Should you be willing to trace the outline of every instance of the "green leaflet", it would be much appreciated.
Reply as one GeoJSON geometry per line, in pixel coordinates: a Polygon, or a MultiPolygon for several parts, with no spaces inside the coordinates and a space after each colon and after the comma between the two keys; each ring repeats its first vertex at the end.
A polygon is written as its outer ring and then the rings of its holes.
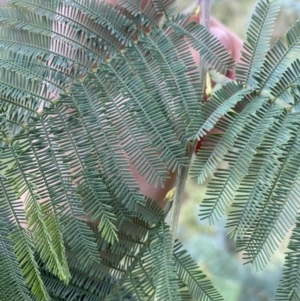
{"type": "Polygon", "coordinates": [[[259,219],[253,232],[243,243],[245,246],[245,258],[252,262],[255,268],[259,268],[263,267],[270,256],[279,243],[284,237],[295,221],[300,204],[297,200],[299,199],[299,180],[300,172],[296,163],[299,159],[299,124],[295,123],[295,128],[292,133],[293,135],[287,144],[285,157],[282,160],[281,166],[272,185],[273,185],[266,198],[264,207],[259,219]]]}
{"type": "Polygon", "coordinates": [[[282,75],[282,76],[276,85],[272,88],[271,92],[273,96],[275,96],[277,100],[281,100],[287,104],[289,105],[294,104],[295,100],[294,99],[294,94],[299,97],[299,90],[297,86],[298,86],[300,78],[300,72],[299,70],[300,62],[297,58],[291,65],[282,75]]]}
{"type": "Polygon", "coordinates": [[[1,273],[0,278],[0,286],[5,298],[21,298],[21,300],[31,300],[27,288],[24,283],[30,288],[32,293],[40,300],[46,301],[50,300],[48,293],[41,278],[36,261],[34,257],[34,245],[32,240],[28,233],[22,228],[21,223],[25,223],[25,214],[23,210],[17,209],[21,207],[21,202],[16,197],[8,181],[1,175],[0,179],[1,191],[0,197],[1,239],[1,250],[3,247],[6,249],[1,251],[1,266],[4,267],[8,266],[7,270],[3,268],[2,270],[5,274],[1,273]],[[15,265],[19,263],[21,272],[16,265],[12,271],[10,265],[15,265]],[[12,224],[9,222],[2,220],[9,218],[12,224]],[[24,278],[20,278],[20,271],[21,273],[24,278]],[[9,229],[10,233],[7,232],[9,229]]]}
{"type": "Polygon", "coordinates": [[[264,58],[268,51],[270,46],[269,45],[271,37],[272,31],[276,17],[279,11],[281,0],[262,0],[259,1],[251,18],[249,26],[247,30],[247,42],[244,43],[244,51],[242,51],[242,56],[241,58],[242,62],[238,64],[237,68],[236,73],[237,80],[249,84],[249,86],[254,87],[257,85],[255,75],[259,73],[262,67],[264,60],[264,58]]]}
{"type": "Polygon", "coordinates": [[[36,247],[40,253],[42,260],[47,263],[47,268],[62,280],[68,282],[69,277],[67,269],[61,232],[56,218],[51,218],[51,214],[56,214],[53,212],[49,213],[49,209],[52,210],[49,199],[42,203],[39,202],[40,197],[35,180],[36,176],[34,173],[35,166],[33,161],[25,150],[28,149],[28,145],[16,142],[10,145],[3,151],[3,155],[11,157],[14,161],[14,164],[12,168],[6,170],[5,175],[17,194],[17,197],[24,196],[24,204],[28,226],[33,232],[33,237],[36,247]],[[22,154],[20,150],[23,145],[24,150],[22,154]]]}
{"type": "Polygon", "coordinates": [[[248,117],[251,121],[246,128],[240,134],[233,147],[234,150],[230,150],[225,159],[229,164],[229,169],[218,169],[214,179],[209,183],[207,192],[208,198],[205,199],[201,205],[202,209],[200,215],[204,218],[208,217],[212,223],[213,222],[223,215],[231,200],[234,196],[241,181],[248,173],[249,166],[253,159],[256,152],[256,148],[259,146],[267,131],[275,121],[275,116],[281,113],[281,108],[276,105],[265,104],[256,114],[248,117]]]}
{"type": "Polygon", "coordinates": [[[178,275],[182,282],[186,284],[188,290],[192,296],[196,300],[201,300],[205,301],[216,300],[214,301],[220,300],[224,300],[218,291],[213,287],[211,283],[206,277],[199,269],[197,265],[187,253],[186,255],[186,251],[182,250],[182,244],[179,242],[177,242],[174,247],[174,256],[175,264],[178,275]]]}
{"type": "MultiPolygon", "coordinates": [[[[4,200],[5,200],[7,191],[4,188],[5,179],[0,179],[1,190],[0,213],[0,262],[1,266],[0,279],[0,286],[1,292],[5,295],[7,300],[13,300],[31,301],[30,295],[24,279],[22,276],[22,271],[17,260],[16,256],[13,251],[13,247],[10,238],[9,240],[10,232],[14,227],[7,219],[6,215],[9,214],[9,209],[5,208],[7,204],[4,200]]],[[[12,196],[11,192],[9,196],[12,196]]]]}
{"type": "Polygon", "coordinates": [[[160,0],[152,0],[153,4],[156,9],[157,13],[165,15],[167,17],[173,12],[176,1],[174,0],[166,0],[168,1],[160,0]]]}
{"type": "Polygon", "coordinates": [[[180,300],[179,293],[179,288],[176,279],[177,278],[175,269],[173,253],[172,252],[172,241],[168,226],[163,224],[152,230],[154,238],[150,246],[150,250],[152,258],[153,264],[153,282],[155,289],[155,295],[158,300],[180,300]]]}
{"type": "Polygon", "coordinates": [[[264,88],[264,87],[268,87],[273,88],[283,74],[291,64],[297,57],[299,51],[300,45],[300,25],[299,21],[288,30],[285,36],[287,43],[287,48],[279,39],[275,44],[268,52],[265,59],[264,63],[263,68],[258,79],[259,85],[264,88]]]}
{"type": "Polygon", "coordinates": [[[202,105],[201,109],[193,119],[190,125],[190,131],[193,136],[191,137],[194,139],[200,140],[200,138],[204,137],[209,131],[213,129],[218,120],[224,115],[245,97],[253,92],[252,88],[243,89],[243,86],[234,82],[230,82],[224,86],[223,89],[217,91],[207,102],[202,105]],[[198,132],[193,133],[196,129],[198,132]]]}
{"type": "Polygon", "coordinates": [[[233,227],[230,234],[240,241],[247,235],[247,233],[255,224],[265,203],[268,192],[271,188],[276,177],[280,169],[280,159],[284,156],[285,152],[283,147],[281,146],[286,144],[291,137],[292,131],[292,123],[297,121],[297,117],[287,113],[284,109],[275,122],[272,127],[270,127],[267,134],[258,148],[255,156],[249,167],[249,174],[243,178],[243,179],[235,197],[229,217],[227,227],[233,227]]]}
{"type": "Polygon", "coordinates": [[[299,274],[300,270],[299,263],[299,217],[297,217],[296,227],[294,228],[288,247],[289,251],[287,252],[285,266],[284,264],[283,275],[281,281],[277,290],[276,301],[280,301],[284,300],[295,301],[299,299],[299,274]]]}
{"type": "Polygon", "coordinates": [[[195,23],[189,21],[190,16],[178,15],[171,20],[167,24],[181,37],[185,36],[193,48],[199,52],[202,58],[207,62],[209,66],[220,72],[224,72],[229,70],[234,66],[234,62],[228,53],[223,45],[216,43],[217,39],[213,35],[206,31],[204,27],[195,23]]]}
{"type": "Polygon", "coordinates": [[[233,110],[228,113],[216,124],[216,128],[224,133],[210,133],[205,137],[201,151],[199,151],[191,168],[190,173],[191,177],[197,177],[199,184],[203,183],[209,175],[214,173],[218,166],[223,160],[235,143],[241,130],[245,129],[251,120],[250,116],[266,102],[268,101],[268,98],[259,96],[259,97],[252,99],[246,101],[248,102],[239,114],[233,110]]]}

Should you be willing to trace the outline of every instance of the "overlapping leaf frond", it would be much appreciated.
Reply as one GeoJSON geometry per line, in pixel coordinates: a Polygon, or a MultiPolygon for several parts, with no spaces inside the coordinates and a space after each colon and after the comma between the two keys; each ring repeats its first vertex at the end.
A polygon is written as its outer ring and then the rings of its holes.
{"type": "Polygon", "coordinates": [[[264,1],[259,1],[252,16],[249,26],[247,30],[247,42],[244,43],[244,50],[241,58],[242,62],[238,66],[236,72],[237,80],[248,83],[252,87],[256,86],[255,75],[260,73],[263,64],[264,58],[266,54],[270,47],[270,41],[275,19],[279,11],[280,5],[281,0],[266,0],[264,1]]]}
{"type": "Polygon", "coordinates": [[[286,70],[293,62],[297,57],[299,50],[300,44],[300,25],[298,20],[287,32],[285,36],[286,38],[287,48],[279,39],[276,43],[268,52],[264,64],[263,69],[258,80],[258,83],[262,89],[265,87],[273,88],[279,79],[286,70]]]}
{"type": "Polygon", "coordinates": [[[272,187],[274,179],[279,172],[280,164],[280,159],[284,154],[284,150],[280,147],[287,143],[292,131],[292,124],[297,121],[297,117],[291,116],[285,111],[283,111],[276,122],[269,128],[268,133],[263,140],[254,159],[249,167],[249,175],[245,176],[237,192],[233,206],[233,210],[230,215],[228,226],[234,227],[231,234],[237,237],[244,237],[246,232],[253,226],[265,204],[265,196],[272,187]],[[246,207],[241,206],[242,204],[246,207]]]}
{"type": "Polygon", "coordinates": [[[186,39],[220,72],[232,68],[232,62],[225,50],[203,27],[193,24],[185,17],[171,18],[174,0],[147,1],[121,0],[116,7],[102,1],[82,0],[11,0],[12,7],[0,9],[0,76],[0,130],[1,183],[0,224],[8,222],[1,233],[1,261],[10,273],[6,281],[0,273],[1,297],[7,298],[14,292],[7,287],[7,283],[16,283],[17,299],[32,300],[124,300],[129,299],[148,300],[155,295],[164,300],[184,300],[190,297],[187,285],[176,272],[170,233],[163,221],[165,214],[156,202],[143,195],[136,179],[136,174],[142,176],[148,184],[163,188],[171,173],[179,172],[190,163],[187,150],[190,140],[187,127],[199,109],[203,98],[201,86],[186,39]]]}
{"type": "Polygon", "coordinates": [[[174,259],[172,249],[172,241],[170,232],[167,225],[163,224],[153,229],[151,234],[155,236],[150,246],[150,250],[153,263],[153,283],[155,288],[156,296],[159,300],[180,300],[179,289],[178,284],[176,279],[177,277],[175,269],[174,259]]]}
{"type": "Polygon", "coordinates": [[[280,113],[280,108],[276,106],[270,107],[269,105],[265,105],[253,116],[248,116],[251,120],[245,129],[241,132],[233,146],[233,150],[230,150],[224,159],[229,163],[231,168],[227,169],[219,169],[215,179],[214,178],[208,186],[208,193],[211,197],[204,200],[203,205],[204,208],[203,213],[203,218],[208,217],[212,222],[216,220],[225,213],[225,211],[236,192],[237,188],[238,188],[243,177],[245,177],[248,173],[249,165],[253,159],[254,151],[261,141],[272,124],[275,120],[276,115],[280,113]]]}
{"type": "Polygon", "coordinates": [[[142,27],[156,27],[157,23],[160,19],[162,17],[161,14],[157,14],[157,4],[155,5],[154,1],[149,1],[129,0],[117,0],[117,2],[123,6],[131,15],[137,19],[136,23],[142,25],[142,27]]]}
{"type": "Polygon", "coordinates": [[[279,101],[282,101],[288,105],[295,104],[295,102],[297,102],[299,95],[299,91],[298,87],[299,83],[300,75],[299,69],[300,63],[299,59],[296,59],[291,65],[284,73],[281,78],[272,89],[271,92],[279,101]]]}
{"type": "Polygon", "coordinates": [[[29,293],[24,285],[25,282],[27,286],[35,296],[41,300],[49,300],[49,295],[41,278],[39,269],[34,257],[34,248],[31,236],[23,227],[22,223],[26,222],[24,209],[22,211],[22,203],[15,195],[9,184],[8,180],[1,175],[0,181],[1,187],[1,205],[0,209],[1,215],[1,244],[3,249],[1,253],[1,260],[4,266],[8,265],[8,269],[4,268],[1,274],[1,279],[0,286],[2,291],[6,298],[10,297],[14,300],[13,298],[19,297],[30,300],[29,293]],[[11,265],[15,264],[18,264],[12,271],[11,265]],[[19,264],[22,272],[17,269],[19,264]],[[24,278],[20,277],[20,272],[21,272],[24,278]],[[9,223],[13,221],[13,225],[9,223]]]}
{"type": "Polygon", "coordinates": [[[38,202],[45,196],[39,195],[36,180],[40,180],[35,173],[36,166],[30,156],[26,151],[29,146],[15,143],[17,145],[10,145],[1,155],[11,161],[14,162],[13,167],[6,170],[5,175],[12,185],[18,196],[23,196],[26,215],[26,219],[28,222],[28,227],[32,228],[36,247],[40,254],[42,259],[48,264],[47,267],[55,274],[67,281],[68,281],[67,271],[65,269],[66,262],[62,238],[59,224],[57,223],[57,219],[53,211],[52,204],[47,200],[43,203],[38,202]]]}
{"type": "Polygon", "coordinates": [[[199,140],[212,130],[220,118],[233,108],[234,108],[237,103],[243,99],[253,91],[251,88],[243,89],[243,86],[239,84],[233,82],[229,82],[220,90],[215,93],[212,97],[209,102],[204,103],[199,112],[193,119],[190,125],[190,129],[191,133],[196,131],[193,129],[197,128],[197,123],[198,125],[200,121],[201,126],[196,133],[195,138],[199,140]]]}
{"type": "Polygon", "coordinates": [[[299,288],[299,267],[300,269],[299,262],[299,239],[300,241],[299,232],[299,216],[297,222],[292,234],[288,247],[289,250],[286,256],[286,260],[285,265],[283,272],[283,276],[280,284],[277,290],[277,295],[276,300],[280,301],[285,300],[289,300],[294,301],[299,300],[300,295],[299,288]]]}
{"type": "Polygon", "coordinates": [[[185,15],[179,15],[175,17],[171,21],[167,23],[180,37],[185,36],[190,45],[201,54],[201,58],[205,60],[209,66],[220,72],[224,73],[230,69],[234,66],[234,61],[226,51],[224,46],[215,42],[217,42],[217,38],[207,31],[205,29],[202,25],[191,22],[189,20],[190,17],[185,15]]]}
{"type": "Polygon", "coordinates": [[[156,8],[157,12],[158,13],[162,14],[167,17],[173,12],[176,1],[174,0],[165,0],[167,1],[159,0],[151,0],[151,3],[152,1],[155,8],[156,8]]]}
{"type": "Polygon", "coordinates": [[[182,243],[177,242],[174,247],[174,258],[177,271],[179,277],[186,285],[189,292],[195,300],[201,300],[205,301],[216,300],[224,300],[218,291],[214,288],[212,284],[203,273],[199,269],[197,265],[187,253],[186,255],[186,251],[182,250],[182,243]]]}
{"type": "MultiPolygon", "coordinates": [[[[207,196],[201,204],[200,216],[213,222],[229,211],[228,225],[231,229],[229,233],[237,242],[238,249],[244,252],[245,261],[252,263],[255,269],[263,269],[296,221],[300,207],[299,198],[299,154],[299,72],[299,22],[289,29],[286,35],[287,43],[286,47],[281,41],[277,41],[273,47],[269,46],[273,24],[281,2],[260,0],[250,22],[245,45],[246,52],[242,53],[242,62],[237,68],[237,83],[233,82],[225,83],[223,87],[215,92],[202,107],[201,111],[192,119],[191,128],[197,140],[204,137],[202,146],[197,155],[190,173],[202,184],[213,173],[213,178],[208,182],[207,196]],[[226,91],[231,86],[237,89],[230,96],[239,96],[231,103],[226,91]]],[[[298,256],[296,248],[299,238],[297,224],[290,243],[291,250],[288,254],[282,283],[278,291],[278,300],[299,300],[297,282],[299,277],[298,256]]]]}
{"type": "Polygon", "coordinates": [[[219,165],[224,159],[237,140],[239,132],[246,128],[251,120],[249,117],[257,110],[269,100],[265,97],[260,97],[254,101],[250,94],[245,97],[244,102],[244,108],[239,112],[236,110],[229,111],[225,118],[220,121],[216,124],[216,128],[218,131],[208,133],[203,142],[203,145],[200,152],[198,152],[191,170],[191,176],[197,178],[199,184],[203,183],[209,175],[215,172],[219,165]]]}
{"type": "Polygon", "coordinates": [[[299,157],[298,133],[299,129],[296,123],[295,128],[295,133],[291,134],[296,136],[291,138],[288,142],[289,149],[286,152],[281,167],[272,184],[271,191],[267,194],[263,210],[258,221],[253,230],[252,234],[247,236],[241,244],[246,245],[245,250],[245,257],[251,261],[257,268],[264,267],[266,259],[268,259],[282,240],[295,221],[298,209],[300,205],[298,201],[299,199],[299,168],[297,164],[299,157]]]}
{"type": "MultiPolygon", "coordinates": [[[[30,301],[31,299],[28,287],[27,287],[24,279],[22,276],[22,272],[18,262],[16,254],[14,253],[13,246],[10,236],[15,229],[10,225],[7,221],[12,213],[7,205],[9,198],[13,196],[13,192],[5,190],[6,184],[6,179],[1,177],[0,181],[1,185],[1,191],[0,214],[1,218],[0,229],[0,262],[2,268],[0,274],[0,287],[3,294],[7,300],[23,300],[30,301]]],[[[34,271],[32,274],[34,275],[34,271]]]]}

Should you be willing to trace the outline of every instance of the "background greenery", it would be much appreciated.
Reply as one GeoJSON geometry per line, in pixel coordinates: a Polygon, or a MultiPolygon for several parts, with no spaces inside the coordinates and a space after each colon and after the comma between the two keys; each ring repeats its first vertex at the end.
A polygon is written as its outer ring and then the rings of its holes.
{"type": "MultiPolygon", "coordinates": [[[[278,252],[273,256],[271,261],[267,268],[260,272],[252,271],[250,265],[243,265],[242,254],[236,252],[235,247],[235,243],[226,236],[228,230],[225,229],[226,222],[225,218],[213,226],[210,226],[207,221],[200,221],[199,216],[199,205],[204,197],[206,188],[204,184],[199,190],[199,186],[195,181],[189,180],[187,184],[185,195],[185,199],[182,210],[178,233],[178,237],[182,242],[193,258],[212,281],[215,286],[222,294],[227,301],[273,301],[275,298],[275,292],[280,280],[284,258],[284,252],[286,248],[288,240],[284,242],[278,252]]],[[[212,0],[212,15],[225,24],[240,37],[244,40],[248,21],[257,2],[256,0],[212,0]]],[[[298,0],[285,0],[281,11],[277,20],[273,36],[273,42],[280,37],[282,37],[286,31],[300,16],[300,4],[298,0]]],[[[178,0],[178,11],[182,11],[193,3],[193,0],[178,0]]]]}

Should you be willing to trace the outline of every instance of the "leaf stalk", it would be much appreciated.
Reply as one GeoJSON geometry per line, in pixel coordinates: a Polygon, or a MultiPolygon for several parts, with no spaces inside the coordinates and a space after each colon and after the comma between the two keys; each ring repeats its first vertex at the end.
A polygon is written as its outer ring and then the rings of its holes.
{"type": "MultiPolygon", "coordinates": [[[[173,245],[174,245],[178,224],[182,201],[183,201],[185,187],[189,172],[191,160],[194,152],[195,146],[194,142],[193,145],[188,148],[187,153],[188,157],[190,158],[188,166],[183,167],[180,172],[177,176],[175,187],[175,194],[171,214],[170,222],[170,226],[172,241],[173,245]]],[[[197,0],[196,3],[198,8],[200,8],[199,19],[199,23],[205,27],[209,32],[210,28],[210,13],[211,5],[210,0],[197,0]]],[[[199,72],[201,83],[203,83],[203,89],[202,94],[205,90],[205,83],[207,66],[204,60],[200,60],[199,68],[199,72]]]]}

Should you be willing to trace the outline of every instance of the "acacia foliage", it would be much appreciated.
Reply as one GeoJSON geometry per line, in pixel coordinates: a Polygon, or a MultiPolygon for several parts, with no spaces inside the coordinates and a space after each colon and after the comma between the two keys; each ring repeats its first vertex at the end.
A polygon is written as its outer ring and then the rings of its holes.
{"type": "Polygon", "coordinates": [[[190,22],[188,15],[171,17],[174,1],[121,1],[114,7],[101,1],[87,0],[59,0],[51,1],[33,0],[11,1],[11,6],[0,10],[0,78],[1,175],[0,212],[0,260],[1,264],[0,281],[1,300],[149,300],[155,295],[162,300],[182,300],[203,294],[207,300],[221,299],[220,295],[189,258],[188,266],[183,266],[184,258],[179,252],[175,259],[170,231],[164,220],[166,212],[155,202],[142,194],[130,168],[131,165],[151,184],[161,188],[169,177],[169,172],[179,172],[190,163],[185,151],[190,143],[186,128],[202,101],[202,91],[197,69],[193,63],[185,36],[210,64],[222,73],[233,66],[233,61],[219,42],[201,26],[190,22]]]}
{"type": "MultiPolygon", "coordinates": [[[[190,16],[172,16],[173,0],[119,0],[116,7],[95,0],[11,0],[12,7],[0,9],[0,71],[1,75],[0,86],[0,163],[0,263],[0,299],[6,300],[150,300],[155,296],[160,300],[223,300],[190,257],[182,251],[179,243],[173,246],[169,228],[164,221],[166,212],[155,202],[142,194],[129,166],[132,166],[151,184],[162,187],[172,171],[179,173],[191,163],[188,151],[201,137],[205,140],[193,163],[190,174],[202,184],[212,172],[215,178],[209,183],[208,196],[201,205],[200,216],[215,221],[230,208],[228,224],[239,248],[244,251],[245,258],[257,268],[263,267],[297,218],[299,206],[299,88],[300,62],[298,58],[300,30],[297,22],[286,34],[287,46],[279,41],[273,46],[269,45],[273,26],[280,6],[280,0],[260,0],[250,22],[241,63],[236,66],[236,81],[222,81],[207,102],[203,102],[203,90],[190,51],[190,45],[199,52],[210,68],[224,74],[235,65],[222,45],[200,25],[190,21],[190,16]],[[230,168],[220,169],[218,164],[227,161],[230,168]],[[210,132],[215,127],[219,132],[210,132]]],[[[297,300],[298,290],[298,225],[293,234],[281,286],[278,291],[278,300],[297,300]]]]}

